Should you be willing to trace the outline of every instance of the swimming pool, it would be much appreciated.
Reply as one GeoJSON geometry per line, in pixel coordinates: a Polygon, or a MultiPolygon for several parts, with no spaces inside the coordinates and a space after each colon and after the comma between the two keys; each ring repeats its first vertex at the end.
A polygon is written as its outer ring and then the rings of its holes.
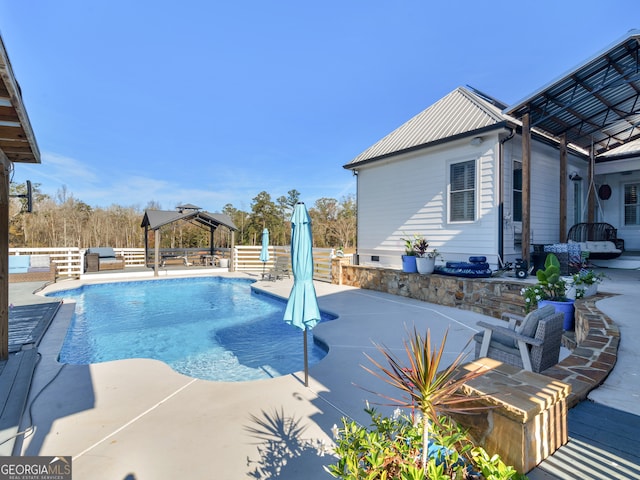
{"type": "MultiPolygon", "coordinates": [[[[303,336],[301,330],[284,323],[283,319],[286,302],[267,295],[251,292],[251,280],[216,277],[126,282],[88,285],[75,289],[50,293],[50,297],[73,299],[76,303],[75,312],[65,338],[59,357],[60,363],[77,364],[88,364],[128,358],[150,358],[163,361],[178,372],[195,378],[218,381],[244,381],[275,377],[303,369],[303,336]]],[[[313,342],[313,334],[308,334],[309,364],[313,365],[326,355],[326,350],[313,342]]],[[[336,317],[322,313],[323,322],[336,317]]]]}

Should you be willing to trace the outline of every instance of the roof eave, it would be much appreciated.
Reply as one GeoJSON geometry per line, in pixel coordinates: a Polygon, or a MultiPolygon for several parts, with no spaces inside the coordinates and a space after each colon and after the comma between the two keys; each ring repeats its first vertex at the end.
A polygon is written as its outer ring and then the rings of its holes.
{"type": "Polygon", "coordinates": [[[24,163],[41,163],[40,153],[30,121],[22,98],[21,91],[14,74],[2,39],[0,36],[0,76],[7,92],[8,98],[12,112],[11,116],[17,118],[18,126],[14,127],[12,126],[3,128],[16,128],[17,132],[9,137],[0,138],[0,148],[11,162],[24,163]]]}

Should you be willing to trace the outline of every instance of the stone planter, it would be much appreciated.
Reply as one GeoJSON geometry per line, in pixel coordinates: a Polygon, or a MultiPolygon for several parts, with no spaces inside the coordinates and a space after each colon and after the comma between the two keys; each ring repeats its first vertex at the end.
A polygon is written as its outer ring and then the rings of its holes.
{"type": "Polygon", "coordinates": [[[425,257],[416,257],[416,265],[418,273],[423,274],[430,274],[434,272],[435,266],[435,258],[425,257]]]}

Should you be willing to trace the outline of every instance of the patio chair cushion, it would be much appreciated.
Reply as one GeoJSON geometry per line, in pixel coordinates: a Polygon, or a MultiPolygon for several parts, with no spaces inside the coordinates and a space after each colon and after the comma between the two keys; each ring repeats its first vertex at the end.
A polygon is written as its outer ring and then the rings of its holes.
{"type": "Polygon", "coordinates": [[[9,255],[9,273],[28,273],[29,268],[30,264],[30,255],[9,255]]]}
{"type": "Polygon", "coordinates": [[[101,259],[110,258],[114,258],[115,260],[116,255],[114,249],[111,247],[92,247],[87,250],[87,253],[97,253],[101,259]]]}
{"type": "Polygon", "coordinates": [[[538,323],[541,319],[547,317],[551,315],[555,312],[555,307],[552,305],[546,305],[533,311],[528,314],[519,326],[516,327],[516,332],[528,337],[534,337],[537,329],[538,323]]]}
{"type": "Polygon", "coordinates": [[[33,272],[36,271],[49,271],[51,264],[51,260],[49,255],[32,255],[31,258],[29,271],[33,272]]]}
{"type": "MultiPolygon", "coordinates": [[[[530,312],[522,321],[519,325],[510,328],[515,329],[515,332],[528,337],[534,337],[540,320],[551,315],[556,311],[553,305],[545,305],[545,306],[530,312]]],[[[502,345],[510,349],[517,348],[517,341],[513,338],[502,334],[498,331],[492,333],[492,341],[497,343],[496,347],[498,348],[502,345]]],[[[484,332],[479,332],[474,337],[477,341],[481,342],[484,332]]]]}

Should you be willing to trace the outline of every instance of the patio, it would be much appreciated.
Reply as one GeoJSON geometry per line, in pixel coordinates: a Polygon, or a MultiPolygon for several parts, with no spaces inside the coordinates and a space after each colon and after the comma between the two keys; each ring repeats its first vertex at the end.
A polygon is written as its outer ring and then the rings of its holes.
{"type": "MultiPolygon", "coordinates": [[[[430,328],[437,339],[449,328],[446,362],[453,360],[476,330],[475,322],[485,317],[476,313],[371,291],[316,282],[321,309],[341,315],[339,320],[319,325],[313,332],[330,345],[330,352],[324,360],[310,369],[310,388],[304,388],[299,373],[265,381],[236,383],[213,383],[180,376],[162,363],[150,360],[126,360],[86,366],[61,366],[55,360],[72,314],[72,305],[64,304],[38,349],[43,357],[37,369],[22,429],[27,429],[32,422],[38,427],[15,447],[23,455],[72,454],[74,473],[80,478],[174,478],[188,472],[192,478],[238,478],[251,475],[255,478],[298,478],[329,478],[320,466],[331,462],[330,456],[317,456],[318,446],[330,444],[330,429],[344,414],[362,422],[368,418],[364,413],[365,400],[376,401],[373,396],[354,385],[384,392],[385,386],[361,368],[367,361],[362,352],[375,355],[374,340],[399,349],[407,327],[430,328]],[[289,420],[307,428],[300,437],[282,438],[289,420]],[[290,451],[299,449],[300,456],[291,456],[290,451]]],[[[604,391],[599,402],[618,409],[637,404],[640,386],[629,382],[627,367],[621,357],[606,383],[589,396],[604,391]],[[616,380],[618,368],[625,379],[624,390],[608,383],[616,380]]],[[[627,328],[625,321],[634,311],[618,301],[638,285],[638,271],[616,271],[608,287],[623,295],[602,300],[614,319],[622,318],[621,328],[627,328]]],[[[292,283],[285,281],[257,282],[258,288],[283,297],[287,297],[292,283]]],[[[543,466],[568,447],[575,449],[579,442],[570,441],[568,445],[531,473],[530,478],[562,478],[547,475],[543,466]]],[[[70,288],[75,281],[65,281],[54,288],[70,288]]],[[[623,341],[619,352],[625,355],[629,348],[623,341]]]]}

